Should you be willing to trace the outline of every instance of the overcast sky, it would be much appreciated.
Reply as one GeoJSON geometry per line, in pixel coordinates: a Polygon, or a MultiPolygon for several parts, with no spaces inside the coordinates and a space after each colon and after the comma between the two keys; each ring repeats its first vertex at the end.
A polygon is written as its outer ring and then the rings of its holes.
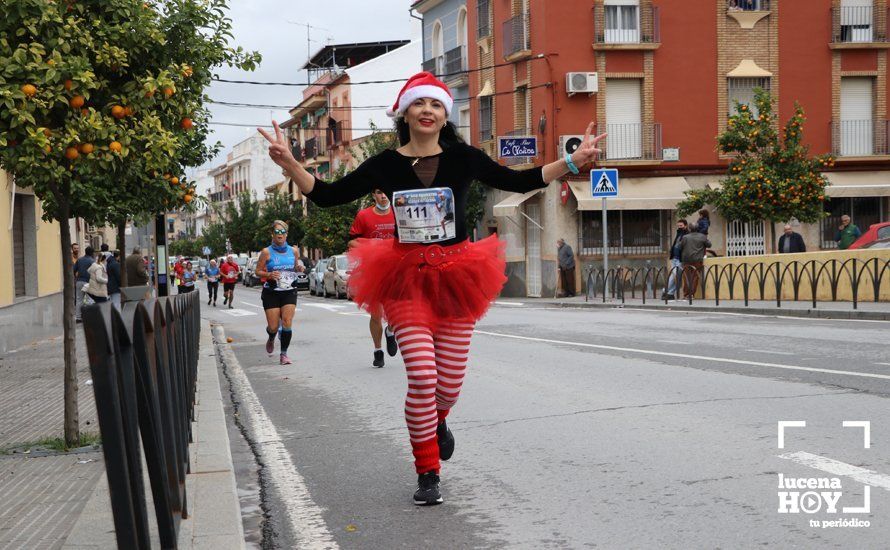
{"type": "MultiPolygon", "coordinates": [[[[310,29],[312,54],[328,43],[364,42],[409,39],[413,28],[419,36],[418,22],[410,17],[408,10],[412,0],[341,0],[324,2],[304,0],[230,0],[230,12],[235,38],[231,45],[260,52],[264,60],[255,72],[244,72],[226,68],[219,71],[220,78],[242,80],[286,82],[307,82],[306,72],[298,70],[307,62],[307,28],[296,24],[307,24],[318,28],[310,29]]],[[[294,106],[302,100],[302,87],[264,86],[215,82],[207,94],[216,101],[285,106],[294,106]]],[[[211,105],[213,123],[269,124],[273,116],[279,121],[287,119],[287,109],[245,108],[211,105]]],[[[220,164],[232,147],[256,131],[251,128],[211,124],[210,143],[221,141],[224,146],[219,156],[204,168],[220,164]]]]}

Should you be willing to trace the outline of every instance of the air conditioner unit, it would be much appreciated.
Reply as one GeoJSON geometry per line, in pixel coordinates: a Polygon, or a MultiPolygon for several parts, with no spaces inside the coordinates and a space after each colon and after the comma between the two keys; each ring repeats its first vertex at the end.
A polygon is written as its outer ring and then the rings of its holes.
{"type": "Polygon", "coordinates": [[[578,93],[582,93],[593,94],[598,92],[598,76],[596,72],[570,72],[566,74],[566,91],[570,97],[578,93]]]}
{"type": "Polygon", "coordinates": [[[564,157],[567,154],[571,154],[575,152],[583,141],[585,135],[561,135],[559,141],[559,148],[560,158],[564,157]]]}

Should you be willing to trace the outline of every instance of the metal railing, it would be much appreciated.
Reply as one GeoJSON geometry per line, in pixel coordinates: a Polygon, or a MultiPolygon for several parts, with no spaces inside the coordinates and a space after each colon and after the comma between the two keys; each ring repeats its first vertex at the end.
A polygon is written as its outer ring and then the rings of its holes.
{"type": "Polygon", "coordinates": [[[815,309],[819,301],[851,301],[854,310],[865,295],[875,302],[881,301],[881,294],[890,292],[890,259],[874,258],[865,259],[849,258],[844,260],[832,259],[824,261],[814,260],[784,262],[774,261],[694,267],[680,267],[610,268],[606,273],[601,269],[587,269],[585,302],[601,296],[604,303],[609,297],[625,302],[627,298],[656,301],[661,292],[661,300],[667,303],[668,297],[662,290],[669,288],[671,278],[675,281],[677,295],[683,292],[685,301],[692,305],[695,300],[708,300],[719,306],[721,300],[743,300],[746,307],[751,300],[775,301],[777,307],[781,307],[783,301],[809,301],[815,309]],[[850,285],[850,300],[838,299],[842,283],[850,285]],[[820,288],[830,296],[830,300],[820,299],[820,288]]]}
{"type": "Polygon", "coordinates": [[[877,10],[872,6],[837,6],[832,8],[832,43],[880,43],[887,42],[887,36],[885,31],[887,18],[885,11],[877,10]]]}
{"type": "Polygon", "coordinates": [[[493,134],[494,130],[493,125],[493,98],[490,96],[479,98],[480,107],[479,138],[480,142],[485,142],[493,139],[493,134]]]}
{"type": "Polygon", "coordinates": [[[530,50],[529,15],[527,12],[513,17],[503,23],[503,49],[505,57],[509,56],[522,51],[530,50]]]}
{"type": "Polygon", "coordinates": [[[844,120],[831,122],[832,146],[832,154],[838,157],[890,155],[890,127],[887,120],[844,120]]]}
{"type": "Polygon", "coordinates": [[[124,303],[121,312],[108,302],[84,307],[82,316],[100,428],[117,543],[119,548],[151,549],[150,532],[142,466],[143,455],[147,468],[161,548],[176,548],[180,520],[188,518],[186,475],[189,471],[189,442],[193,441],[191,423],[195,420],[194,411],[200,332],[200,300],[197,291],[181,295],[124,303]]]}
{"type": "Polygon", "coordinates": [[[770,0],[727,0],[727,11],[770,11],[770,0]]]}
{"type": "Polygon", "coordinates": [[[653,44],[660,43],[660,14],[658,6],[650,6],[644,9],[637,5],[606,5],[599,3],[594,6],[595,44],[653,44]]]}
{"type": "Polygon", "coordinates": [[[612,124],[606,124],[598,123],[596,134],[608,133],[607,137],[600,143],[600,149],[605,148],[605,157],[601,153],[599,160],[662,160],[662,129],[660,123],[612,124]]]}
{"type": "Polygon", "coordinates": [[[477,39],[485,38],[491,35],[491,30],[490,19],[491,15],[490,6],[490,0],[478,0],[477,5],[477,39]]]}
{"type": "Polygon", "coordinates": [[[465,46],[459,46],[448,51],[444,55],[444,74],[449,75],[456,75],[467,70],[467,52],[465,46]]]}

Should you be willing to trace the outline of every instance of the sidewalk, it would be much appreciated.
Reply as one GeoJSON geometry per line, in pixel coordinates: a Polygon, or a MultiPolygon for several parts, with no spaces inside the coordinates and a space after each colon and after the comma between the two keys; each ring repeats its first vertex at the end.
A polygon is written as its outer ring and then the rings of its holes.
{"type": "Polygon", "coordinates": [[[832,319],[881,320],[890,322],[890,302],[859,302],[854,310],[851,302],[817,302],[815,309],[811,301],[782,301],[779,307],[775,301],[749,300],[747,307],[743,300],[720,300],[719,305],[713,300],[695,300],[692,305],[685,301],[671,301],[666,304],[663,300],[647,298],[644,304],[638,293],[636,298],[626,297],[624,301],[610,298],[604,302],[601,295],[586,301],[583,294],[568,298],[499,298],[496,303],[503,305],[514,303],[540,307],[653,309],[658,310],[737,313],[776,316],[787,316],[832,319]]]}
{"type": "MultiPolygon", "coordinates": [[[[43,438],[61,436],[63,423],[62,375],[63,367],[61,337],[33,344],[0,357],[0,450],[14,449],[19,452],[0,454],[0,548],[43,548],[102,549],[115,547],[114,528],[101,447],[89,448],[67,453],[37,450],[27,444],[43,438]]],[[[243,548],[243,531],[220,389],[215,352],[208,324],[202,328],[196,411],[195,442],[190,445],[191,473],[186,479],[191,517],[180,525],[179,548],[243,548]]],[[[85,385],[90,378],[82,332],[79,326],[77,337],[81,433],[98,433],[92,385],[85,385]]],[[[150,525],[155,526],[153,504],[147,503],[150,525]]],[[[150,487],[146,476],[146,490],[150,487]]]]}

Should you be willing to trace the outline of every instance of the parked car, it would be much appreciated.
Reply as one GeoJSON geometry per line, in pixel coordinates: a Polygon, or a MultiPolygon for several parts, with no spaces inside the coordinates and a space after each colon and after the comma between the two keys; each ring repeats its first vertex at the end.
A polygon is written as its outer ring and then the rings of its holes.
{"type": "Polygon", "coordinates": [[[243,280],[243,284],[249,288],[262,283],[261,279],[255,275],[258,258],[250,258],[243,269],[244,273],[243,280]]]}
{"type": "Polygon", "coordinates": [[[318,296],[322,296],[323,278],[325,271],[330,259],[320,259],[310,271],[308,279],[309,291],[311,295],[318,296]]]}
{"type": "Polygon", "coordinates": [[[246,256],[238,256],[234,258],[240,269],[239,272],[237,281],[240,282],[243,280],[244,272],[245,274],[245,269],[250,259],[246,256]]]}
{"type": "Polygon", "coordinates": [[[298,291],[301,290],[309,290],[309,273],[305,271],[297,273],[295,283],[295,287],[298,291]]]}
{"type": "Polygon", "coordinates": [[[331,258],[324,272],[323,280],[322,291],[324,297],[333,296],[337,298],[345,298],[348,294],[348,277],[347,273],[348,267],[347,255],[336,255],[331,258]]]}
{"type": "Polygon", "coordinates": [[[890,237],[881,239],[869,242],[861,247],[863,249],[890,249],[890,237]]]}
{"type": "Polygon", "coordinates": [[[880,223],[872,224],[854,243],[850,245],[849,249],[864,248],[869,243],[882,239],[890,238],[890,222],[882,222],[880,223]]]}

